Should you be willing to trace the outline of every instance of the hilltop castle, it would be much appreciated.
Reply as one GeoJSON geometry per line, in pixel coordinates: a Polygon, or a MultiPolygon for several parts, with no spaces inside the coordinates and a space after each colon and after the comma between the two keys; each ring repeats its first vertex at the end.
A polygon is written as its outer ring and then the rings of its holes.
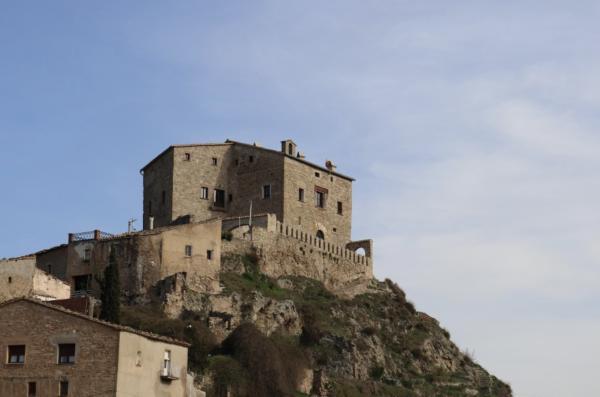
{"type": "MultiPolygon", "coordinates": [[[[280,151],[228,140],[219,144],[171,145],[140,170],[143,177],[143,231],[114,235],[98,231],[69,234],[68,242],[24,257],[11,259],[11,263],[21,260],[35,263],[36,267],[70,284],[74,295],[98,294],[98,286],[95,280],[107,264],[111,253],[119,265],[124,296],[132,300],[146,300],[153,288],[179,276],[183,277],[187,288],[200,292],[214,294],[220,291],[219,275],[225,262],[229,263],[232,256],[251,249],[258,254],[263,272],[275,277],[299,275],[321,280],[332,291],[341,291],[372,278],[372,240],[351,241],[352,192],[352,178],[338,172],[333,162],[327,161],[323,167],[307,161],[292,140],[282,141],[280,151]]],[[[0,275],[5,267],[0,264],[0,275]]]]}

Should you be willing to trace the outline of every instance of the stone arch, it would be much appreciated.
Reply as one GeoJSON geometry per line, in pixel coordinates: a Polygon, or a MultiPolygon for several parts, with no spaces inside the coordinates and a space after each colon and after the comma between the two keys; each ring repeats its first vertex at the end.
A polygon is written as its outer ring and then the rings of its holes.
{"type": "Polygon", "coordinates": [[[323,231],[321,230],[317,230],[316,234],[316,238],[318,238],[322,240],[325,240],[325,235],[323,231]]]}
{"type": "Polygon", "coordinates": [[[356,249],[355,252],[358,255],[366,256],[366,249],[364,247],[360,247],[356,249]]]}

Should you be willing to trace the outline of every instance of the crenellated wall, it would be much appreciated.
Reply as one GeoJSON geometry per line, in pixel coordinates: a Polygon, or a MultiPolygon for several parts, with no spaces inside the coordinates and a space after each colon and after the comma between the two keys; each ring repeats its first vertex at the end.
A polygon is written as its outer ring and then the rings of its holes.
{"type": "Polygon", "coordinates": [[[264,214],[253,217],[252,223],[254,227],[250,231],[247,217],[225,220],[223,226],[223,230],[231,230],[234,238],[230,241],[223,240],[222,255],[237,254],[255,248],[259,257],[260,271],[274,278],[290,276],[301,276],[315,279],[320,281],[333,292],[341,295],[352,294],[357,290],[349,287],[365,287],[373,277],[373,268],[372,259],[341,246],[317,238],[298,227],[279,222],[273,214],[264,214]]]}

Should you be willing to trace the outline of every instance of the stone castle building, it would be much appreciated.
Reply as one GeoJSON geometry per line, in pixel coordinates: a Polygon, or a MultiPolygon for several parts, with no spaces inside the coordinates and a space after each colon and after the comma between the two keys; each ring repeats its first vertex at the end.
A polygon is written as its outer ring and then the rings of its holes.
{"type": "Polygon", "coordinates": [[[221,144],[172,145],[142,168],[144,192],[143,213],[144,229],[169,225],[186,219],[203,220],[214,218],[249,217],[251,204],[253,214],[274,213],[280,222],[296,226],[321,239],[341,245],[351,242],[352,194],[352,183],[354,179],[338,172],[333,162],[329,161],[322,167],[306,160],[292,140],[282,141],[280,151],[228,140],[221,144]]]}

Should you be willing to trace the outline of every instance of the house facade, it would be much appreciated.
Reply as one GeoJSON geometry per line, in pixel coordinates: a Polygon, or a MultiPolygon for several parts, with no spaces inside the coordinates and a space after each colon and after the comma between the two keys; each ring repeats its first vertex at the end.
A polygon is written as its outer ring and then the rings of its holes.
{"type": "Polygon", "coordinates": [[[12,320],[0,322],[0,349],[3,353],[0,368],[0,397],[131,397],[138,396],[189,397],[187,367],[188,344],[168,338],[101,321],[43,302],[27,298],[21,298],[0,304],[0,318],[12,320]]]}

